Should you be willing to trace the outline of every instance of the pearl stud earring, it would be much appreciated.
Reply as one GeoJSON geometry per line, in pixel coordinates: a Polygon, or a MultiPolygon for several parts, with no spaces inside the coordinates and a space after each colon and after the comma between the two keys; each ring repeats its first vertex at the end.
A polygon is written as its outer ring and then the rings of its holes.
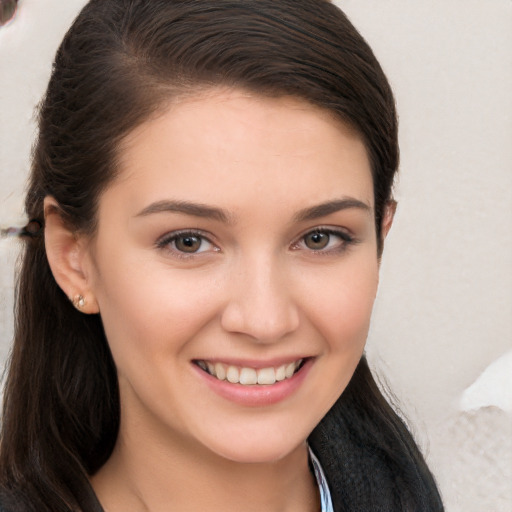
{"type": "Polygon", "coordinates": [[[79,310],[83,308],[86,304],[86,302],[85,298],[81,295],[76,295],[73,300],[72,302],[75,308],[79,309],[79,310]]]}

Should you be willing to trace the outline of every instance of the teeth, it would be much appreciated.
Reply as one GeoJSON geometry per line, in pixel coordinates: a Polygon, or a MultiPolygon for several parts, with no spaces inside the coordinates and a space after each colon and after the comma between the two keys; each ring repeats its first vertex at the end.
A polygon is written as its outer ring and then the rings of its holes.
{"type": "Polygon", "coordinates": [[[218,362],[214,364],[208,361],[197,361],[198,366],[211,375],[220,380],[225,380],[234,384],[239,383],[243,385],[271,385],[277,382],[282,381],[293,376],[302,363],[302,359],[297,361],[282,365],[276,368],[272,367],[257,369],[246,367],[241,368],[231,365],[228,366],[222,363],[218,362]]]}
{"type": "Polygon", "coordinates": [[[258,383],[258,376],[256,370],[255,370],[251,368],[243,368],[240,372],[240,376],[239,380],[240,384],[247,385],[253,385],[258,383]]]}
{"type": "Polygon", "coordinates": [[[286,376],[286,365],[282,365],[276,369],[275,375],[276,381],[280,381],[285,380],[286,376]]]}
{"type": "Polygon", "coordinates": [[[286,378],[290,378],[294,373],[296,368],[296,364],[295,363],[291,363],[286,366],[285,371],[286,378]]]}
{"type": "Polygon", "coordinates": [[[216,363],[215,365],[214,372],[211,372],[212,375],[217,377],[220,380],[225,380],[226,378],[226,370],[223,364],[221,363],[216,363]]]}
{"type": "Polygon", "coordinates": [[[238,368],[237,368],[233,366],[229,366],[227,370],[226,377],[229,382],[234,383],[238,383],[239,381],[239,373],[238,368]]]}
{"type": "Polygon", "coordinates": [[[276,373],[274,369],[275,368],[263,368],[258,371],[257,378],[257,382],[258,384],[269,385],[274,384],[276,381],[276,373]]]}

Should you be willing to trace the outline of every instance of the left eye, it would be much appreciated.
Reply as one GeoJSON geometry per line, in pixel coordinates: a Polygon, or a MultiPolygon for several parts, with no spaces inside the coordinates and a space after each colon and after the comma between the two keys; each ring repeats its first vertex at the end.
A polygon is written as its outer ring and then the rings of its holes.
{"type": "Polygon", "coordinates": [[[342,250],[346,245],[350,244],[353,240],[347,233],[330,230],[317,229],[308,233],[301,238],[299,242],[295,247],[298,248],[305,248],[314,251],[321,251],[325,252],[338,249],[342,250]]]}
{"type": "Polygon", "coordinates": [[[315,250],[320,250],[324,249],[328,246],[331,241],[331,236],[329,233],[319,232],[313,232],[307,234],[304,238],[304,242],[306,246],[310,249],[315,250]]]}
{"type": "Polygon", "coordinates": [[[214,244],[207,239],[206,237],[199,233],[189,232],[185,232],[181,233],[175,233],[165,237],[157,243],[159,247],[167,247],[176,252],[184,254],[190,254],[190,255],[204,252],[214,250],[215,248],[214,244]]]}

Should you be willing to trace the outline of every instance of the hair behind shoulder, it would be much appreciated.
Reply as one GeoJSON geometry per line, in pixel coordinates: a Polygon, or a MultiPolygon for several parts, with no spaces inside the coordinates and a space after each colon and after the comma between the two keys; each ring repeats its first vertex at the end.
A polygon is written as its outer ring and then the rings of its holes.
{"type": "MultiPolygon", "coordinates": [[[[95,233],[98,197],[117,174],[117,152],[123,140],[132,130],[158,112],[174,98],[218,86],[239,88],[267,96],[296,96],[325,109],[357,131],[365,143],[371,163],[375,201],[375,225],[379,242],[382,216],[398,165],[397,121],[393,96],[385,75],[368,45],[342,12],[328,0],[91,0],[79,14],[57,52],[49,85],[39,111],[39,127],[25,207],[28,217],[43,223],[43,199],[50,195],[58,202],[63,219],[77,232],[95,233]]],[[[119,423],[119,396],[116,372],[99,315],[86,316],[75,310],[56,283],[49,266],[42,237],[27,239],[16,290],[15,334],[5,391],[0,450],[0,501],[11,512],[101,511],[87,479],[107,461],[115,444],[119,423]]],[[[372,444],[386,453],[397,452],[394,460],[398,468],[418,466],[419,479],[436,494],[435,485],[405,426],[397,421],[377,389],[359,396],[359,390],[371,386],[369,371],[355,376],[350,397],[359,397],[356,405],[336,411],[361,409],[352,419],[361,429],[367,422],[387,429],[372,444]]],[[[396,482],[398,492],[413,496],[415,488],[407,478],[396,482]]]]}

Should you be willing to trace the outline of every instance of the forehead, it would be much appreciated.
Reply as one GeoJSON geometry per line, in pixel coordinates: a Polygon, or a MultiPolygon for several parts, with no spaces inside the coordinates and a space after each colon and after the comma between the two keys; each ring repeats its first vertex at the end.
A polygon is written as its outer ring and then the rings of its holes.
{"type": "Polygon", "coordinates": [[[170,197],[208,203],[220,201],[235,209],[246,205],[246,201],[257,197],[260,204],[287,205],[291,208],[302,208],[306,199],[314,203],[319,203],[337,196],[352,196],[373,207],[373,192],[371,172],[366,149],[359,135],[329,113],[302,100],[292,97],[268,98],[236,90],[215,90],[175,101],[156,117],[142,124],[127,136],[119,149],[118,157],[120,173],[111,188],[123,192],[131,205],[142,208],[147,204],[170,197]]]}

